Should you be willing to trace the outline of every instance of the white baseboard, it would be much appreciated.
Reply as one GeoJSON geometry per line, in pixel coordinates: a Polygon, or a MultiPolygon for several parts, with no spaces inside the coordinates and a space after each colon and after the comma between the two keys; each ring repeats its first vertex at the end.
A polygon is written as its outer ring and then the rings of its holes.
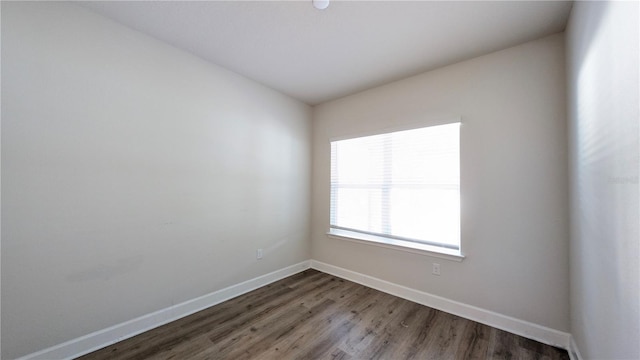
{"type": "Polygon", "coordinates": [[[311,268],[361,284],[411,301],[449,313],[484,324],[550,345],[569,350],[570,346],[570,334],[515,318],[476,307],[410,288],[349,270],[311,259],[311,268]]]}
{"type": "Polygon", "coordinates": [[[176,320],[266,285],[310,268],[310,261],[308,260],[287,267],[214,292],[202,296],[113,326],[19,358],[18,360],[63,359],[71,359],[91,352],[176,320]]]}
{"type": "Polygon", "coordinates": [[[569,356],[571,360],[581,360],[583,359],[580,353],[574,338],[571,335],[570,340],[570,345],[568,350],[569,356]]]}
{"type": "Polygon", "coordinates": [[[572,360],[583,360],[570,334],[452,300],[396,284],[315,260],[308,260],[202,296],[113,326],[19,358],[19,360],[72,359],[192,314],[307,269],[312,268],[424,305],[494,327],[547,344],[567,349],[572,360]]]}

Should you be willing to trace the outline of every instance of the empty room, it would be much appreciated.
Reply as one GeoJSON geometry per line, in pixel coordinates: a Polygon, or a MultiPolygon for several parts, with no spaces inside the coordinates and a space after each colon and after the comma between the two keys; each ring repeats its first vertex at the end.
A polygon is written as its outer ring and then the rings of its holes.
{"type": "Polygon", "coordinates": [[[0,357],[7,360],[69,359],[640,359],[640,40],[639,1],[298,1],[1,1],[1,303],[0,357]]]}

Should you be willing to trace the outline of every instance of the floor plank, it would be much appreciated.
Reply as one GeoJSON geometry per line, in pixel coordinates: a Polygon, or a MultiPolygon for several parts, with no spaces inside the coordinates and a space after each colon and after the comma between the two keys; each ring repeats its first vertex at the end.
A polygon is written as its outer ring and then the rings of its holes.
{"type": "Polygon", "coordinates": [[[376,359],[569,359],[566,351],[421,305],[336,277],[310,269],[184,318],[78,358],[82,360],[219,359],[329,359],[335,360],[376,359]]]}

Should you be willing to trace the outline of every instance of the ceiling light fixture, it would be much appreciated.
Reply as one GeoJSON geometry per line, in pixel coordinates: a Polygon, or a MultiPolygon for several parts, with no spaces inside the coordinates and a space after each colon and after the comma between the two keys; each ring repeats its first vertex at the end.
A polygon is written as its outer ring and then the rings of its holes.
{"type": "Polygon", "coordinates": [[[312,3],[315,8],[320,10],[324,10],[325,9],[329,6],[330,0],[312,0],[312,3]]]}

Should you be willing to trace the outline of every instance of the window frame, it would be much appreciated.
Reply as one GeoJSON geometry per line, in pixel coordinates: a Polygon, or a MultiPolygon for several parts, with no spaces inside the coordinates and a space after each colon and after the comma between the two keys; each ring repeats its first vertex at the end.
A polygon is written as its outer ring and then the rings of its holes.
{"type": "MultiPolygon", "coordinates": [[[[420,242],[410,239],[406,239],[398,236],[369,233],[365,231],[350,229],[331,225],[331,210],[329,213],[329,229],[326,234],[330,238],[350,241],[358,243],[424,255],[461,262],[465,257],[462,252],[462,214],[460,214],[460,239],[458,249],[444,246],[439,243],[420,242]]],[[[389,127],[374,131],[346,136],[334,137],[329,139],[329,174],[331,174],[331,169],[334,165],[331,160],[331,143],[338,141],[397,132],[458,123],[460,127],[459,131],[460,141],[458,150],[461,158],[462,148],[462,143],[463,123],[460,117],[450,117],[435,121],[415,123],[403,126],[389,127]]],[[[331,190],[331,179],[329,179],[329,203],[333,194],[331,190]]],[[[462,185],[460,181],[460,194],[462,194],[462,185]]],[[[462,159],[460,159],[460,168],[462,168],[462,159]]],[[[460,180],[462,176],[462,171],[460,175],[460,180]]]]}

